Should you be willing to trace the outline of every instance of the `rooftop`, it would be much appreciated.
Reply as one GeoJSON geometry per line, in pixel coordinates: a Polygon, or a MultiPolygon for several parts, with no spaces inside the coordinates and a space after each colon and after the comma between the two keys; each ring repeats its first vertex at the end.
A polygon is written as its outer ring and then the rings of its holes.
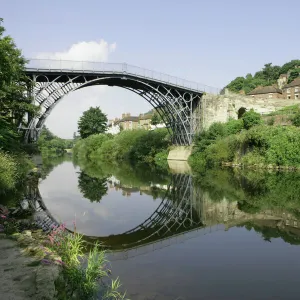
{"type": "Polygon", "coordinates": [[[291,87],[300,86],[300,77],[298,77],[295,79],[290,83],[284,86],[283,88],[287,88],[291,87]]]}
{"type": "Polygon", "coordinates": [[[282,91],[278,88],[275,86],[259,86],[257,87],[246,95],[250,95],[265,94],[272,93],[278,93],[282,94],[282,91]]]}

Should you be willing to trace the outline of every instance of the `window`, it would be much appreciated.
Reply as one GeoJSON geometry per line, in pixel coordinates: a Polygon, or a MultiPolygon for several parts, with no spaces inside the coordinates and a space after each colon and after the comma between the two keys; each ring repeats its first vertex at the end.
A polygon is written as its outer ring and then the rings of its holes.
{"type": "Polygon", "coordinates": [[[291,96],[287,96],[287,99],[291,99],[291,96]]]}
{"type": "Polygon", "coordinates": [[[272,93],[269,93],[268,96],[268,98],[272,98],[273,97],[272,93]]]}
{"type": "Polygon", "coordinates": [[[299,92],[300,91],[299,87],[295,87],[295,92],[299,92]]]}
{"type": "Polygon", "coordinates": [[[299,95],[297,94],[295,94],[295,99],[299,99],[299,95]]]}
{"type": "Polygon", "coordinates": [[[287,94],[288,93],[292,92],[290,90],[292,89],[288,88],[287,90],[287,94]]]}

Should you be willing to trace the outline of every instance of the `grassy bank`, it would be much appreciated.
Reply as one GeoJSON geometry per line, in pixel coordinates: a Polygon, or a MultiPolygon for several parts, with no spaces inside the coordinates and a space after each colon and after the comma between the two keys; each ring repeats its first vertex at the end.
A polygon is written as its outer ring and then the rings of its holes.
{"type": "Polygon", "coordinates": [[[271,168],[280,166],[287,167],[291,166],[295,168],[300,168],[300,128],[296,126],[299,115],[297,112],[291,121],[293,125],[282,126],[283,125],[266,125],[258,114],[253,111],[246,112],[241,120],[231,120],[226,123],[213,123],[211,127],[196,138],[193,154],[190,156],[189,162],[194,170],[198,171],[220,165],[223,163],[232,164],[237,164],[246,167],[254,166],[263,168],[266,167],[271,168]]]}
{"type": "Polygon", "coordinates": [[[115,136],[107,134],[100,134],[92,135],[87,138],[79,140],[75,145],[73,149],[73,155],[75,159],[94,161],[105,161],[109,162],[116,161],[123,161],[127,160],[151,164],[156,163],[160,165],[163,165],[162,161],[167,157],[167,150],[170,144],[170,137],[166,129],[158,129],[154,131],[138,130],[133,130],[123,131],[116,135],[115,136]]]}
{"type": "Polygon", "coordinates": [[[14,189],[17,184],[21,181],[25,179],[26,175],[30,169],[34,166],[27,155],[23,153],[13,154],[4,151],[0,151],[0,193],[5,191],[14,189]]]}

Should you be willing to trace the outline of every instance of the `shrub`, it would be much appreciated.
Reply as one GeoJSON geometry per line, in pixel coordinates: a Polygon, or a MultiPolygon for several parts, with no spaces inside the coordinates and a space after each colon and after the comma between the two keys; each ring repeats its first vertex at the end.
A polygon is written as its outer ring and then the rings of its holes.
{"type": "Polygon", "coordinates": [[[105,257],[105,251],[100,249],[100,246],[97,242],[86,257],[83,253],[85,247],[82,235],[76,232],[76,225],[73,234],[67,231],[63,223],[59,227],[55,227],[49,235],[50,244],[49,248],[55,252],[61,257],[61,261],[59,261],[63,267],[63,271],[69,285],[70,285],[72,292],[72,298],[79,299],[95,299],[97,293],[101,290],[104,299],[110,299],[115,295],[115,299],[124,299],[126,295],[117,291],[120,286],[119,280],[112,281],[111,287],[102,287],[98,282],[109,275],[110,271],[106,266],[107,261],[105,257]],[[85,268],[80,261],[85,258],[87,262],[87,266],[85,268]]]}
{"type": "Polygon", "coordinates": [[[242,117],[243,122],[244,124],[244,128],[248,130],[249,129],[254,126],[257,125],[261,124],[261,118],[260,114],[256,112],[252,109],[251,110],[245,113],[242,117]]]}
{"type": "Polygon", "coordinates": [[[274,125],[275,121],[275,119],[272,115],[272,117],[268,118],[266,123],[268,123],[266,124],[270,126],[274,125]]]}
{"type": "Polygon", "coordinates": [[[22,153],[17,156],[13,156],[10,154],[0,151],[0,190],[8,190],[14,188],[17,183],[23,179],[24,179],[29,169],[33,167],[33,163],[22,153]]]}
{"type": "Polygon", "coordinates": [[[233,119],[230,119],[226,124],[226,131],[227,135],[235,134],[240,132],[244,127],[244,124],[242,119],[236,119],[238,120],[233,119]]]}
{"type": "Polygon", "coordinates": [[[292,119],[292,124],[297,127],[300,127],[300,111],[298,111],[294,117],[292,119]]]}

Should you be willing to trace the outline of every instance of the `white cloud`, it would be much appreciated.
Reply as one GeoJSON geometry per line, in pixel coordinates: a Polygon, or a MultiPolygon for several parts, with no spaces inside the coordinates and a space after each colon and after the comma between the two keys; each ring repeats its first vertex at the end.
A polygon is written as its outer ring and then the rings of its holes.
{"type": "MultiPolygon", "coordinates": [[[[120,117],[123,112],[129,112],[133,115],[137,115],[142,112],[146,112],[150,109],[150,105],[145,100],[133,93],[123,89],[117,88],[110,88],[106,86],[94,86],[92,87],[84,88],[66,95],[58,104],[48,117],[45,125],[55,134],[64,138],[71,138],[77,130],[77,122],[83,112],[91,107],[99,106],[103,112],[107,114],[109,119],[111,118],[120,117]]],[[[85,41],[74,44],[67,50],[50,53],[39,53],[35,58],[42,59],[64,60],[79,61],[84,61],[105,62],[109,60],[110,54],[116,50],[116,43],[110,44],[102,39],[99,42],[95,41],[85,41]]],[[[76,63],[67,62],[66,64],[76,65],[76,63]]],[[[79,63],[81,67],[83,64],[79,63]]]]}
{"type": "Polygon", "coordinates": [[[36,58],[43,59],[51,59],[66,60],[83,61],[87,61],[104,62],[108,60],[109,54],[115,51],[116,47],[116,43],[110,44],[102,39],[98,42],[94,41],[86,42],[85,41],[74,44],[66,51],[50,53],[39,53],[36,58]]]}

